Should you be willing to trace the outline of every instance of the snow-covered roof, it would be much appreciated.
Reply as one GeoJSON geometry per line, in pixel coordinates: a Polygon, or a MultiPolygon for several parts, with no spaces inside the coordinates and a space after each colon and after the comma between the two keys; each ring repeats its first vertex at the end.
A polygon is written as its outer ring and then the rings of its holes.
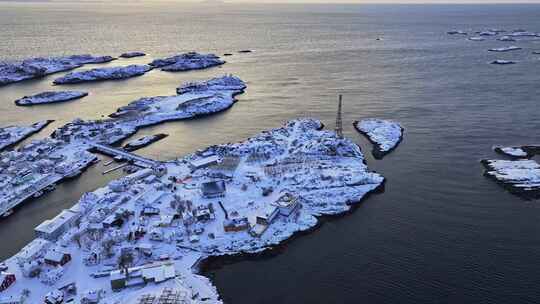
{"type": "Polygon", "coordinates": [[[35,228],[35,231],[44,233],[48,234],[52,233],[64,225],[78,217],[78,214],[69,210],[63,210],[61,213],[52,219],[46,220],[35,228]]]}
{"type": "Polygon", "coordinates": [[[206,166],[220,161],[220,157],[216,155],[212,155],[212,156],[201,158],[191,161],[191,166],[198,168],[206,166]]]}
{"type": "Polygon", "coordinates": [[[22,249],[17,255],[18,259],[23,259],[25,260],[34,258],[39,253],[44,250],[52,244],[50,241],[41,238],[37,238],[33,240],[22,249]]]}

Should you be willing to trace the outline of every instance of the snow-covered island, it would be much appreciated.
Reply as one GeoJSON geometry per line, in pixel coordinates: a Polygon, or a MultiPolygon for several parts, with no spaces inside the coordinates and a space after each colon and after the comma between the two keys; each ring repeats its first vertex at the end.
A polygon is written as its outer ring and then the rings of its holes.
{"type": "Polygon", "coordinates": [[[37,78],[52,74],[77,68],[87,64],[92,64],[110,62],[116,58],[109,56],[73,55],[72,56],[43,58],[32,58],[17,62],[0,62],[0,86],[29,79],[37,78]]]}
{"type": "Polygon", "coordinates": [[[77,83],[94,81],[115,80],[125,79],[133,77],[140,76],[153,69],[148,65],[130,65],[128,66],[110,67],[102,68],[98,68],[89,70],[72,72],[54,80],[53,83],[58,85],[61,84],[70,84],[77,83]]]}
{"type": "Polygon", "coordinates": [[[527,199],[536,198],[540,198],[540,166],[535,160],[483,160],[482,163],[486,168],[485,175],[496,180],[512,193],[527,199]]]}
{"type": "Polygon", "coordinates": [[[31,135],[36,133],[40,131],[54,121],[52,120],[48,120],[37,122],[28,126],[9,126],[0,128],[0,151],[6,148],[16,144],[25,139],[31,135]]]}
{"type": "Polygon", "coordinates": [[[514,38],[506,35],[501,37],[500,37],[496,40],[501,41],[508,42],[512,42],[517,41],[514,38]]]}
{"type": "Polygon", "coordinates": [[[167,96],[145,97],[132,102],[126,106],[121,107],[110,117],[121,117],[130,118],[136,120],[139,126],[155,124],[166,121],[190,118],[211,114],[225,110],[229,108],[234,104],[236,95],[243,93],[246,86],[244,82],[238,77],[229,75],[202,82],[188,83],[176,90],[180,95],[167,96]]]}
{"type": "Polygon", "coordinates": [[[508,46],[510,47],[505,47],[495,48],[489,49],[489,51],[494,52],[507,52],[512,51],[519,50],[523,49],[521,47],[513,46],[508,46]]]}
{"type": "Polygon", "coordinates": [[[365,119],[363,120],[354,122],[354,126],[356,130],[365,135],[374,145],[372,154],[377,158],[381,158],[388,153],[395,149],[402,139],[403,133],[403,127],[398,123],[390,120],[374,119],[365,119]]]}
{"type": "Polygon", "coordinates": [[[49,91],[45,92],[30,96],[25,96],[15,101],[15,104],[19,106],[25,106],[43,104],[55,103],[68,101],[78,99],[84,97],[88,95],[88,93],[83,91],[49,91]]]}
{"type": "Polygon", "coordinates": [[[214,54],[200,54],[196,52],[190,52],[181,54],[166,58],[158,59],[151,62],[150,65],[156,68],[161,68],[161,70],[173,72],[195,70],[208,68],[221,65],[225,63],[225,61],[222,61],[219,57],[214,54]]]}
{"type": "Polygon", "coordinates": [[[29,303],[43,303],[45,298],[52,300],[48,303],[65,303],[72,299],[76,303],[139,303],[142,298],[172,297],[187,303],[222,303],[216,290],[209,280],[198,273],[200,264],[208,257],[256,253],[276,246],[296,233],[316,228],[319,216],[340,214],[349,211],[352,206],[383,185],[384,179],[381,175],[369,171],[360,148],[350,140],[338,137],[334,132],[322,130],[321,122],[311,119],[289,121],[283,127],[264,132],[243,142],[213,146],[177,160],[161,163],[110,183],[105,187],[84,195],[74,206],[35,228],[36,239],[11,258],[5,261],[6,273],[15,278],[3,293],[4,297],[23,298],[29,303]]]}
{"type": "Polygon", "coordinates": [[[146,56],[146,54],[142,52],[135,51],[133,52],[127,52],[120,55],[121,58],[130,58],[146,56]]]}

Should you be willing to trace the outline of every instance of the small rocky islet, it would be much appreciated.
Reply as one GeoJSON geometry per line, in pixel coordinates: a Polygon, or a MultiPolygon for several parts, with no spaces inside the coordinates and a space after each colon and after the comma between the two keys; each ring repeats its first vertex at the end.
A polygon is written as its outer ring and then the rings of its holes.
{"type": "Polygon", "coordinates": [[[79,91],[48,91],[29,96],[25,96],[15,101],[15,104],[19,106],[26,106],[55,103],[69,101],[81,98],[87,96],[89,92],[79,91]]]}
{"type": "Polygon", "coordinates": [[[353,124],[356,130],[367,137],[374,145],[372,153],[374,157],[380,159],[396,148],[403,138],[403,127],[398,123],[393,121],[374,118],[364,119],[359,121],[355,121],[353,124]]]}

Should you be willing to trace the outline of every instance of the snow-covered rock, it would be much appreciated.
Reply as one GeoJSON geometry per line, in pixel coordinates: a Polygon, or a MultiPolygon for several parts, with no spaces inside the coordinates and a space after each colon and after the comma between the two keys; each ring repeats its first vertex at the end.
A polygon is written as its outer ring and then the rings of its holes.
{"type": "Polygon", "coordinates": [[[540,196],[540,166],[535,160],[484,160],[482,162],[486,168],[485,175],[493,178],[505,186],[512,193],[528,198],[535,198],[540,196]]]}
{"type": "Polygon", "coordinates": [[[474,36],[476,37],[473,37],[467,38],[471,41],[483,41],[486,39],[482,37],[474,36]]]}
{"type": "Polygon", "coordinates": [[[526,158],[530,156],[522,147],[494,147],[494,151],[514,158],[526,158]]]}
{"type": "Polygon", "coordinates": [[[515,39],[507,35],[506,35],[504,36],[503,36],[497,39],[497,40],[501,41],[510,42],[516,41],[515,39]]]}
{"type": "Polygon", "coordinates": [[[491,31],[481,31],[483,32],[479,32],[478,35],[481,36],[494,36],[498,34],[497,32],[491,31]]]}
{"type": "Polygon", "coordinates": [[[519,37],[535,37],[539,34],[527,31],[516,31],[512,33],[511,32],[510,36],[519,37]]]}
{"type": "Polygon", "coordinates": [[[178,71],[186,71],[191,70],[204,69],[224,64],[225,62],[223,61],[217,56],[213,54],[200,54],[196,52],[191,52],[161,59],[157,59],[151,62],[150,65],[156,68],[160,68],[164,71],[169,71],[173,72],[178,71]]]}
{"type": "Polygon", "coordinates": [[[491,64],[502,65],[506,65],[515,64],[515,62],[514,61],[506,60],[495,60],[491,62],[491,64]]]}
{"type": "Polygon", "coordinates": [[[69,70],[83,66],[84,64],[99,63],[104,63],[114,60],[115,58],[108,56],[77,55],[76,55],[63,57],[37,58],[26,59],[19,62],[0,62],[0,86],[29,79],[41,77],[55,73],[69,70]]]}
{"type": "Polygon", "coordinates": [[[58,78],[54,80],[54,84],[66,84],[86,82],[92,81],[115,80],[124,79],[142,75],[151,70],[152,70],[152,67],[148,65],[128,65],[130,66],[111,67],[103,68],[99,68],[83,71],[77,71],[69,73],[62,77],[58,78]]]}
{"type": "Polygon", "coordinates": [[[121,58],[130,58],[146,56],[146,54],[142,52],[134,51],[136,52],[127,52],[120,55],[121,58]]]}
{"type": "Polygon", "coordinates": [[[450,30],[452,31],[448,31],[447,34],[452,35],[467,35],[467,32],[460,30],[450,30]]]}
{"type": "Polygon", "coordinates": [[[35,95],[29,96],[25,96],[22,98],[15,101],[15,104],[22,106],[53,103],[68,101],[84,97],[88,95],[88,92],[78,91],[48,91],[44,92],[35,95]]]}
{"type": "Polygon", "coordinates": [[[361,133],[368,137],[368,138],[374,145],[373,153],[375,157],[381,157],[395,149],[402,139],[403,129],[399,123],[390,120],[374,119],[365,119],[360,121],[356,121],[354,124],[355,128],[361,133]]]}
{"type": "Polygon", "coordinates": [[[507,52],[516,50],[520,50],[522,49],[521,47],[513,46],[508,46],[510,47],[505,47],[495,48],[489,49],[489,51],[494,52],[507,52]]]}

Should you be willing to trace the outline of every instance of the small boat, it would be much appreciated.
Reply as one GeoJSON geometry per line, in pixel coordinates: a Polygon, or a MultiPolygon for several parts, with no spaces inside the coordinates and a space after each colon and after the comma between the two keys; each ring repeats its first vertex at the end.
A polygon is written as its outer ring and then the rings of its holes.
{"type": "Polygon", "coordinates": [[[473,37],[467,38],[471,41],[483,41],[486,39],[482,37],[479,37],[475,36],[477,37],[473,37]]]}
{"type": "Polygon", "coordinates": [[[38,198],[44,194],[44,192],[40,190],[40,191],[35,192],[33,195],[34,198],[38,198]]]}
{"type": "Polygon", "coordinates": [[[93,159],[92,162],[94,164],[95,164],[101,161],[101,159],[97,157],[93,159]]]}
{"type": "Polygon", "coordinates": [[[1,215],[2,218],[6,218],[13,214],[14,213],[13,209],[10,209],[8,210],[1,215]]]}
{"type": "Polygon", "coordinates": [[[451,30],[453,31],[448,31],[447,34],[452,35],[467,35],[467,33],[463,31],[459,30],[451,30]]]}
{"type": "Polygon", "coordinates": [[[54,184],[52,184],[48,186],[43,189],[43,191],[49,192],[54,190],[56,189],[56,185],[54,184]]]}

